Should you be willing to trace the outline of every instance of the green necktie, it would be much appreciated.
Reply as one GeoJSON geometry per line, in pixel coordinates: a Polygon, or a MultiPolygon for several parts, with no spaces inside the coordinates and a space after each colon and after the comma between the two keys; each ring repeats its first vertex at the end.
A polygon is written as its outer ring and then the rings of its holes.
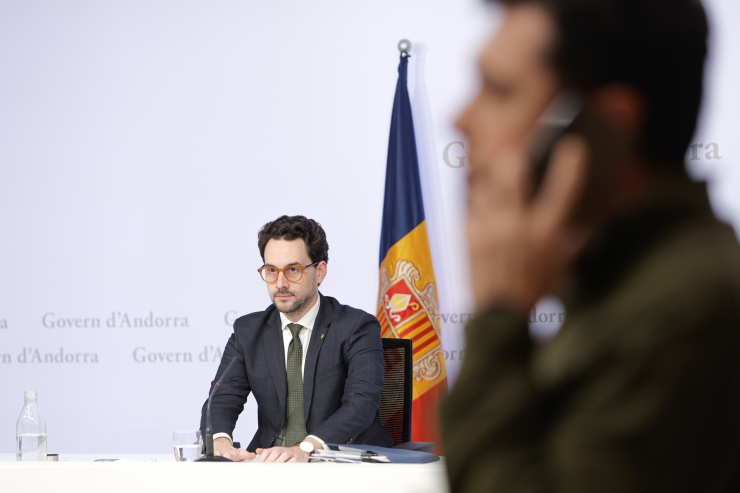
{"type": "Polygon", "coordinates": [[[285,441],[284,446],[292,446],[303,440],[307,435],[304,419],[304,400],[303,391],[302,358],[303,349],[299,336],[300,331],[303,327],[298,324],[289,324],[288,327],[292,335],[292,340],[288,347],[286,372],[288,393],[287,398],[286,420],[285,431],[285,441]]]}

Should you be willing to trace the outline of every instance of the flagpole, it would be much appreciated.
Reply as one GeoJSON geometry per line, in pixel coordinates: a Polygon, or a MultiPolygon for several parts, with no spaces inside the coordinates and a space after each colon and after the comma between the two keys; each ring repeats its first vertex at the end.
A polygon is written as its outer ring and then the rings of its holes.
{"type": "Polygon", "coordinates": [[[433,259],[428,234],[412,110],[408,90],[408,63],[412,46],[409,40],[401,40],[398,45],[400,60],[390,128],[379,255],[379,280],[377,316],[381,326],[381,336],[411,339],[413,344],[414,377],[412,419],[412,441],[436,442],[440,452],[437,409],[447,390],[447,377],[441,341],[438,291],[433,259]]]}

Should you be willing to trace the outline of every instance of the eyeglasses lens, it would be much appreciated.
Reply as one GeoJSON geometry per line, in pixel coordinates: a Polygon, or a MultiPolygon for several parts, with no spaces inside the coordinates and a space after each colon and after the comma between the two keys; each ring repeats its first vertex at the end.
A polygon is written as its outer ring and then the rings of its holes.
{"type": "Polygon", "coordinates": [[[285,274],[288,280],[292,282],[296,282],[300,280],[302,276],[302,270],[298,267],[289,267],[285,269],[285,274]]]}
{"type": "MultiPolygon", "coordinates": [[[[286,268],[282,271],[287,279],[292,282],[297,282],[301,280],[303,274],[303,270],[297,266],[292,266],[286,268]]],[[[269,283],[273,283],[277,281],[280,270],[274,267],[265,267],[261,272],[262,279],[269,283]]]]}
{"type": "Polygon", "coordinates": [[[265,281],[269,283],[275,282],[277,278],[278,274],[278,273],[277,269],[273,268],[266,268],[262,270],[262,276],[265,281]]]}

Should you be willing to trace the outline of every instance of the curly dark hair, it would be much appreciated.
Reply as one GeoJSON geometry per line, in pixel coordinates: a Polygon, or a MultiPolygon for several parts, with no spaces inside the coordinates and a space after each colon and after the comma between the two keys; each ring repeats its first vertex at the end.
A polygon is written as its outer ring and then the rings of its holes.
{"type": "Polygon", "coordinates": [[[328,252],[329,248],[325,233],[321,225],[315,220],[306,218],[305,216],[290,216],[285,215],[265,224],[260,230],[258,234],[258,247],[264,263],[264,253],[266,245],[270,239],[280,239],[289,241],[300,238],[304,240],[312,263],[322,261],[328,262],[328,252]]]}

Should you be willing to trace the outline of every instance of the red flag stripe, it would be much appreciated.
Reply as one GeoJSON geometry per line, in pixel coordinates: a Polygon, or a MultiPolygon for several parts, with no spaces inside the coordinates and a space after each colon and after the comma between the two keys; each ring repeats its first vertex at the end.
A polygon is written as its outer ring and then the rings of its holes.
{"type": "Polygon", "coordinates": [[[413,339],[417,343],[420,336],[420,334],[424,333],[430,329],[434,330],[433,329],[430,322],[422,324],[412,330],[408,331],[403,334],[403,338],[413,339]]]}
{"type": "Polygon", "coordinates": [[[412,430],[412,440],[417,441],[435,442],[437,447],[434,452],[438,454],[443,455],[440,438],[438,423],[438,405],[441,400],[447,393],[447,384],[446,379],[428,390],[413,401],[412,430]]]}
{"type": "Polygon", "coordinates": [[[423,349],[430,344],[434,342],[439,342],[439,338],[433,337],[427,340],[419,345],[414,347],[413,352],[414,356],[415,355],[423,349]]]}
{"type": "Polygon", "coordinates": [[[424,324],[430,322],[429,318],[422,316],[419,320],[404,328],[398,331],[397,332],[400,337],[406,338],[405,335],[411,332],[415,329],[424,324]]]}
{"type": "Polygon", "coordinates": [[[382,311],[379,311],[377,317],[379,321],[381,328],[381,337],[385,337],[390,331],[390,327],[385,316],[384,315],[382,311]]]}
{"type": "Polygon", "coordinates": [[[412,355],[416,356],[417,353],[416,348],[418,347],[422,347],[426,346],[426,341],[431,337],[432,339],[436,338],[436,334],[431,327],[427,329],[417,337],[413,338],[413,351],[412,355]]]}
{"type": "Polygon", "coordinates": [[[413,337],[414,343],[414,347],[421,344],[431,337],[436,337],[436,333],[430,325],[429,327],[418,333],[413,337]]]}

